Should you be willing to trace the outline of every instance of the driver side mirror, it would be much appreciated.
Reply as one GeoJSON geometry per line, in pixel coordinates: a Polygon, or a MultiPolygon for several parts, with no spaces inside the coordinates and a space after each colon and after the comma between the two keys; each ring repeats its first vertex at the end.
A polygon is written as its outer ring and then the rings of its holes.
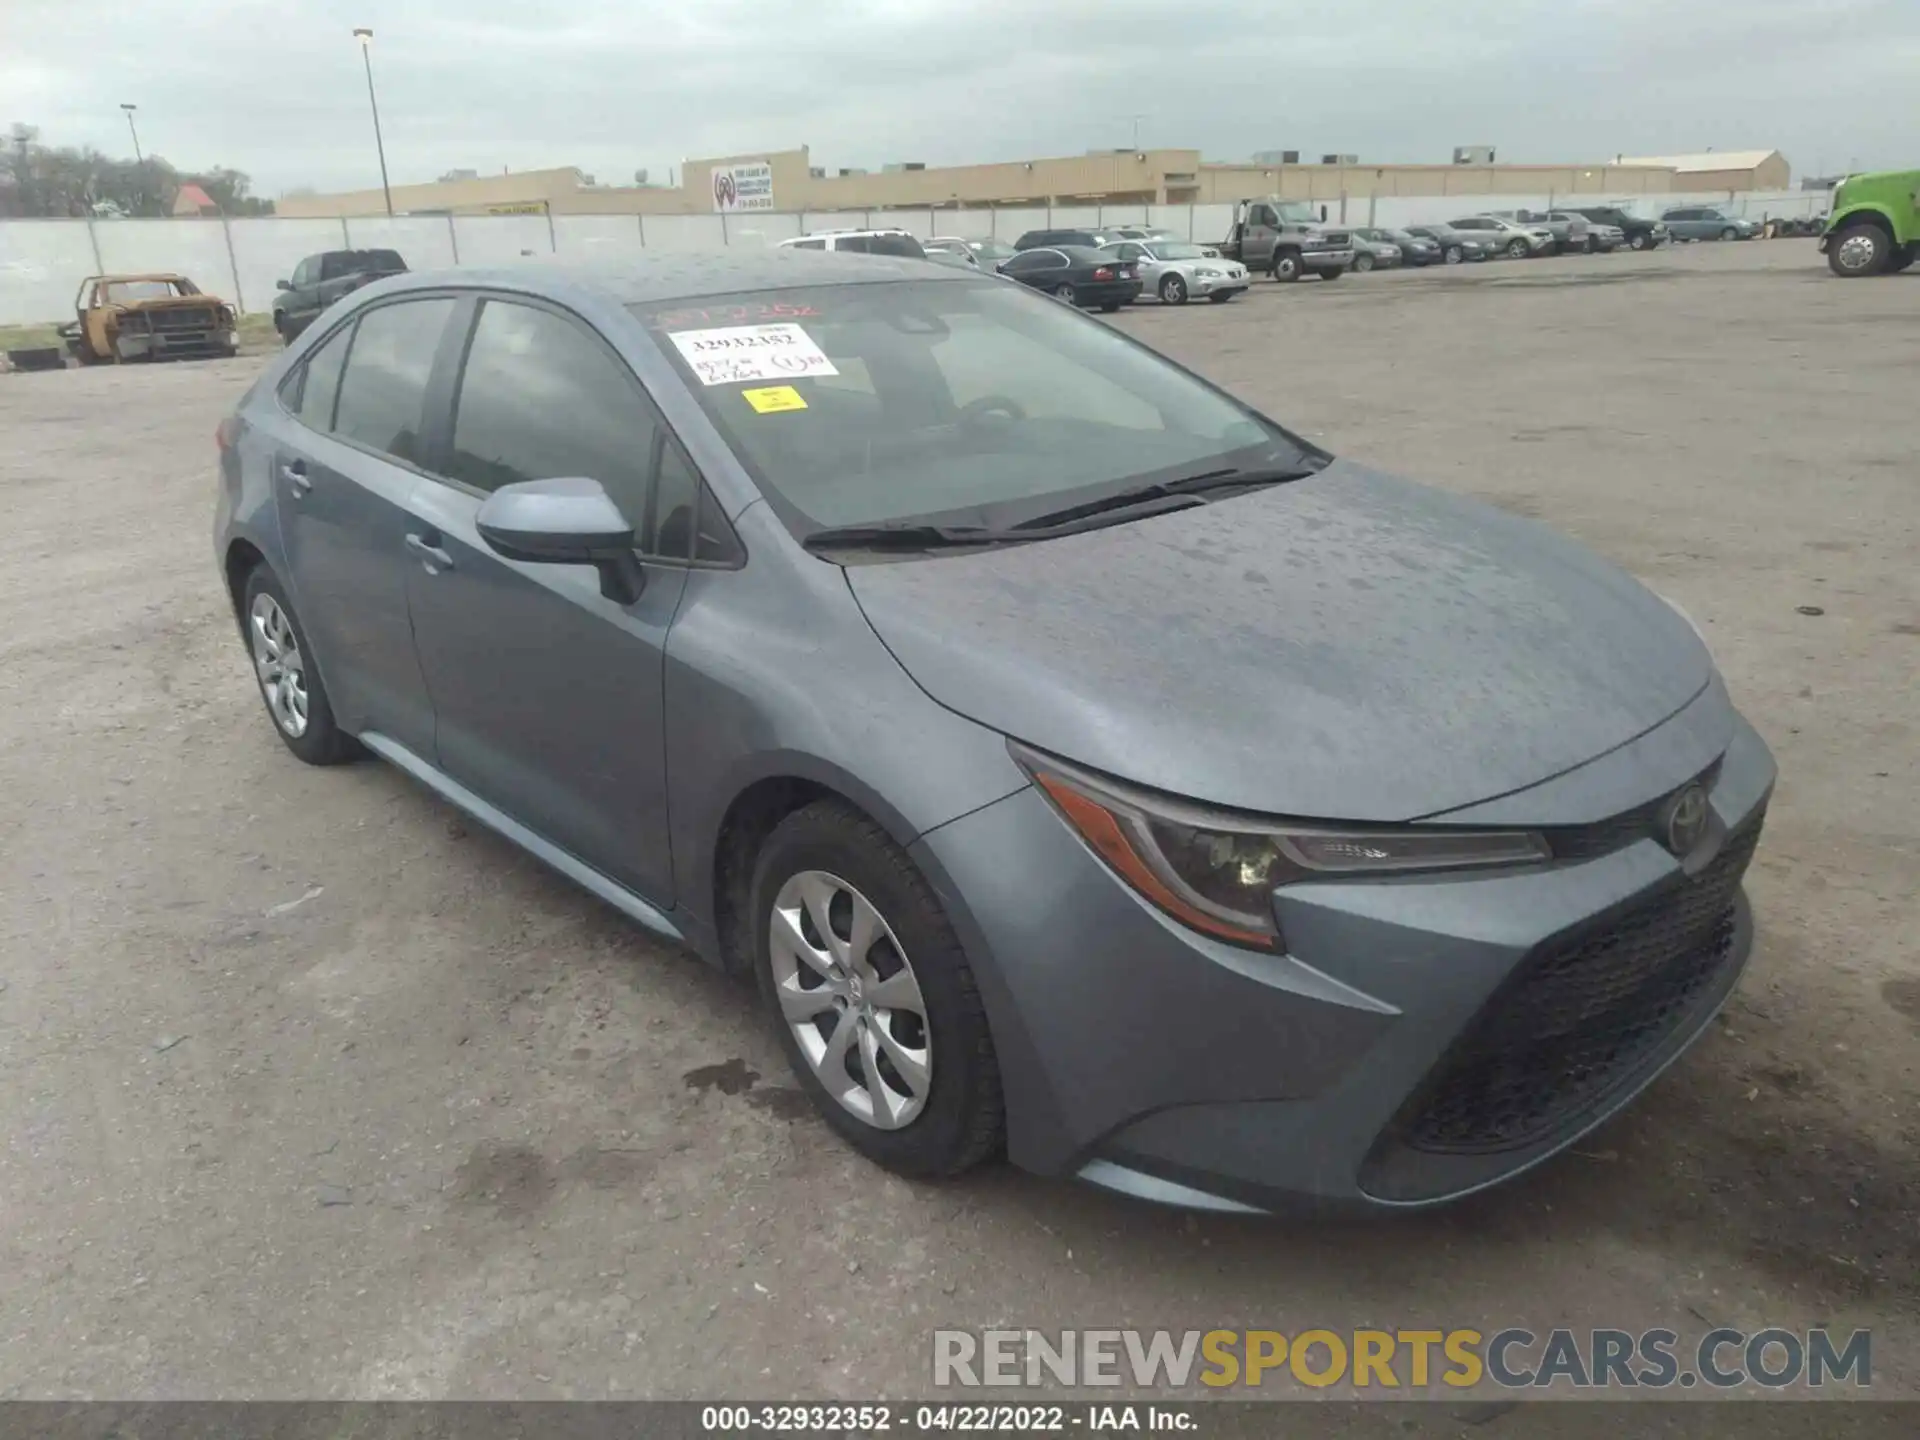
{"type": "Polygon", "coordinates": [[[592,565],[599,571],[601,595],[623,606],[638,600],[646,579],[634,551],[634,529],[596,479],[569,476],[503,485],[486,499],[476,515],[476,529],[488,546],[505,558],[519,562],[592,565]]]}
{"type": "Polygon", "coordinates": [[[280,291],[290,291],[292,287],[288,279],[283,278],[276,281],[276,289],[280,291]]]}

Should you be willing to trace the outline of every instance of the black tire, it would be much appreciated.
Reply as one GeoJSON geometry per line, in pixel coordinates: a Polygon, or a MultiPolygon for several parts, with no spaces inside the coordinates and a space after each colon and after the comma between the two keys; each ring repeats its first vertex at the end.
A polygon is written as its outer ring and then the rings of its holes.
{"type": "Polygon", "coordinates": [[[1463,248],[1457,245],[1446,247],[1442,254],[1443,263],[1450,265],[1457,265],[1462,263],[1465,257],[1463,248]]]}
{"type": "Polygon", "coordinates": [[[1103,313],[1117,313],[1122,306],[1123,302],[1119,301],[1107,301],[1101,303],[1099,307],[1103,313]]]}
{"type": "Polygon", "coordinates": [[[1237,292],[1229,290],[1212,292],[1208,297],[1211,303],[1222,304],[1230,302],[1237,292]]]}
{"type": "Polygon", "coordinates": [[[1515,239],[1507,247],[1507,253],[1512,258],[1519,259],[1528,258],[1531,248],[1527,241],[1523,239],[1515,239]]]}
{"type": "Polygon", "coordinates": [[[1920,241],[1907,245],[1895,253],[1894,257],[1887,267],[1887,273],[1896,273],[1904,271],[1911,267],[1920,256],[1920,241]]]}
{"type": "Polygon", "coordinates": [[[1630,249],[1637,251],[1644,251],[1651,248],[1652,240],[1651,236],[1644,232],[1637,232],[1630,236],[1627,243],[1630,249]]]}
{"type": "Polygon", "coordinates": [[[297,336],[297,332],[286,312],[276,311],[273,317],[274,328],[281,338],[283,346],[291,344],[297,336]]]}
{"type": "Polygon", "coordinates": [[[1725,228],[1720,232],[1719,239],[1724,242],[1737,240],[1740,234],[1736,228],[1730,226],[1725,228]]]}
{"type": "Polygon", "coordinates": [[[1600,249],[1599,240],[1594,236],[1590,234],[1585,238],[1584,247],[1585,253],[1590,254],[1598,253],[1600,249]]]}
{"type": "Polygon", "coordinates": [[[1862,278],[1888,272],[1894,257],[1894,248],[1889,234],[1878,225],[1863,222],[1849,225],[1833,234],[1828,242],[1827,257],[1831,271],[1840,278],[1862,278]],[[1852,263],[1843,263],[1843,256],[1863,253],[1856,247],[1863,242],[1868,246],[1863,260],[1852,263]]]}
{"type": "Polygon", "coordinates": [[[1319,278],[1324,281],[1336,281],[1342,278],[1346,271],[1345,267],[1340,267],[1319,272],[1319,278]]]}
{"type": "Polygon", "coordinates": [[[931,885],[890,836],[868,817],[839,800],[821,800],[790,815],[767,837],[754,864],[749,915],[757,977],[778,1037],[798,1081],[832,1129],[870,1161],[909,1177],[936,1178],[958,1175],[998,1152],[1004,1140],[1004,1108],[1001,1081],[984,1007],[966,957],[931,885]],[[931,1080],[923,1110],[903,1127],[885,1131],[858,1118],[828,1092],[805,1057],[780,1007],[773,968],[771,937],[775,900],[786,881],[808,870],[825,871],[869,898],[905,949],[926,1008],[931,1080]]]}
{"type": "Polygon", "coordinates": [[[1174,305],[1185,305],[1189,299],[1189,292],[1183,277],[1176,273],[1169,273],[1163,277],[1158,286],[1159,299],[1163,304],[1174,305]]]}
{"type": "Polygon", "coordinates": [[[1078,306],[1078,296],[1075,287],[1067,282],[1055,287],[1052,293],[1057,298],[1068,304],[1078,306]]]}
{"type": "Polygon", "coordinates": [[[1287,249],[1280,249],[1275,251],[1270,264],[1270,275],[1275,282],[1292,283],[1299,280],[1302,268],[1300,254],[1297,250],[1287,249]]]}
{"type": "Polygon", "coordinates": [[[265,564],[254,567],[242,588],[240,624],[251,664],[253,660],[253,613],[257,599],[268,595],[289,624],[303,662],[301,669],[306,699],[306,726],[303,734],[292,735],[276,714],[258,664],[254,665],[256,684],[276,734],[295,756],[310,765],[325,766],[344,763],[358,758],[362,752],[358,742],[338,727],[312,650],[295,611],[278,579],[265,564]]]}
{"type": "Polygon", "coordinates": [[[1371,271],[1376,263],[1372,255],[1363,252],[1356,255],[1352,267],[1356,272],[1365,273],[1371,271]]]}

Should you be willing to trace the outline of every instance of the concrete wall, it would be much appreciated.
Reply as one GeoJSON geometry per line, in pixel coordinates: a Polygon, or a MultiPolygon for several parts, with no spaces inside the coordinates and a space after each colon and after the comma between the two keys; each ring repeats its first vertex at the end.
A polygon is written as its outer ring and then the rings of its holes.
{"type": "MultiPolygon", "coordinates": [[[[1073,206],[974,207],[713,214],[568,214],[302,218],[0,221],[0,326],[68,320],[81,279],[102,272],[180,271],[247,312],[269,311],[278,279],[289,276],[301,257],[327,248],[397,248],[414,269],[525,263],[557,256],[572,260],[737,246],[764,246],[821,229],[896,225],[924,238],[937,234],[1013,240],[1028,229],[1150,223],[1203,243],[1224,239],[1232,222],[1233,205],[1120,203],[1073,206]]],[[[1385,226],[1441,221],[1491,208],[1544,208],[1569,200],[1567,192],[1484,192],[1444,196],[1336,195],[1315,199],[1335,222],[1385,226]]],[[[1734,195],[1705,192],[1578,195],[1583,203],[1613,203],[1648,216],[1681,204],[1718,204],[1754,218],[1821,213],[1829,203],[1827,194],[1784,191],[1734,195]]]]}

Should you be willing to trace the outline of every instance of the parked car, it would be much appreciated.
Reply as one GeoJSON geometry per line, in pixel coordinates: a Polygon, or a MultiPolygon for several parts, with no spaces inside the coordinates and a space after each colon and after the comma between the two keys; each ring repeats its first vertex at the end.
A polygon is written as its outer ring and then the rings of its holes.
{"type": "Polygon", "coordinates": [[[1400,245],[1387,237],[1384,231],[1367,228],[1356,228],[1351,231],[1351,241],[1355,254],[1351,269],[1363,273],[1378,268],[1398,268],[1404,261],[1404,253],[1400,245]]]}
{"type": "Polygon", "coordinates": [[[996,272],[999,265],[1017,253],[1011,246],[997,240],[960,237],[935,237],[925,243],[924,248],[930,258],[941,252],[955,257],[977,269],[990,273],[996,272]]]}
{"type": "Polygon", "coordinates": [[[1686,206],[1663,211],[1662,219],[1673,237],[1690,240],[1717,240],[1728,241],[1754,239],[1760,232],[1759,223],[1747,219],[1728,215],[1720,208],[1708,206],[1686,206]]]}
{"type": "Polygon", "coordinates": [[[1451,265],[1468,262],[1485,262],[1495,254],[1495,240],[1487,234],[1458,230],[1451,226],[1442,224],[1407,226],[1407,234],[1428,240],[1437,247],[1442,263],[1451,265]]]}
{"type": "Polygon", "coordinates": [[[296,266],[291,278],[278,280],[272,320],[284,343],[290,343],[328,307],[343,296],[388,275],[405,273],[408,267],[396,249],[339,249],[307,256],[296,266]]]}
{"type": "Polygon", "coordinates": [[[1400,250],[1402,264],[1412,267],[1419,267],[1444,262],[1441,245],[1434,239],[1402,229],[1369,227],[1355,230],[1353,234],[1395,245],[1400,250]]]}
{"type": "Polygon", "coordinates": [[[1904,271],[1920,256],[1920,170],[1876,172],[1847,176],[1833,189],[1829,219],[1818,245],[1833,273],[1846,279],[1904,271]]]}
{"type": "Polygon", "coordinates": [[[1043,291],[1076,306],[1097,307],[1111,313],[1137,298],[1143,289],[1136,263],[1120,261],[1099,249],[1074,245],[1064,245],[1025,250],[1000,265],[1000,274],[1019,283],[1043,291]]]}
{"type": "MultiPolygon", "coordinates": [[[[1393,1214],[1458,1198],[1533,1167],[1620,1111],[1709,1027],[1742,973],[1755,933],[1743,886],[1776,773],[1689,621],[1624,571],[1539,524],[1333,456],[1117,331],[961,271],[879,256],[857,267],[806,254],[743,250],[572,268],[408,276],[348,297],[260,376],[218,428],[214,558],[272,728],[297,759],[323,765],[371,752],[665,939],[758,982],[777,1041],[818,1112],[859,1154],[909,1176],[951,1176],[992,1156],[1158,1201],[1251,1213],[1291,1194],[1393,1214]]],[[[297,803],[274,823],[309,828],[297,803]]]]}
{"type": "Polygon", "coordinates": [[[1516,209],[1484,211],[1489,217],[1505,220],[1526,228],[1546,229],[1552,238],[1552,253],[1561,254],[1587,251],[1589,224],[1585,216],[1576,212],[1516,209]]]}
{"type": "Polygon", "coordinates": [[[1611,253],[1625,243],[1625,233],[1622,228],[1611,224],[1592,220],[1582,212],[1555,210],[1547,213],[1548,223],[1558,232],[1561,225],[1566,227],[1570,238],[1576,227],[1584,228],[1583,239],[1576,245],[1569,238],[1564,248],[1581,250],[1585,253],[1611,253]]]}
{"type": "Polygon", "coordinates": [[[1454,229],[1478,234],[1488,241],[1494,253],[1514,258],[1524,258],[1551,253],[1555,247],[1555,236],[1543,225],[1525,224],[1492,215],[1478,215],[1459,218],[1449,222],[1454,229]]]}
{"type": "Polygon", "coordinates": [[[1096,250],[1114,238],[1111,232],[1103,230],[1067,229],[1048,229],[1025,232],[1015,241],[1013,247],[1015,251],[1024,251],[1044,246],[1076,246],[1096,250]]]}
{"type": "Polygon", "coordinates": [[[1206,248],[1188,241],[1170,239],[1155,241],[1117,240],[1102,248],[1102,253],[1137,268],[1143,292],[1156,295],[1163,304],[1181,305],[1197,295],[1216,303],[1224,303],[1246,290],[1250,282],[1249,272],[1240,263],[1208,254],[1206,248]]]}
{"type": "Polygon", "coordinates": [[[1634,215],[1618,207],[1608,206],[1578,207],[1578,212],[1596,224],[1613,226],[1623,232],[1625,245],[1632,250],[1649,250],[1669,241],[1670,235],[1664,222],[1634,215]]]}
{"type": "Polygon", "coordinates": [[[75,298],[76,320],[58,328],[64,347],[82,364],[236,355],[238,347],[235,310],[220,297],[204,294],[193,281],[177,272],[91,276],[82,281],[75,298]]]}
{"type": "Polygon", "coordinates": [[[780,241],[779,248],[885,255],[918,259],[926,259],[926,252],[918,238],[903,229],[884,228],[880,229],[852,229],[821,231],[780,241]]]}
{"type": "Polygon", "coordinates": [[[1270,198],[1237,201],[1229,237],[1217,248],[1224,257],[1242,262],[1250,271],[1265,269],[1275,281],[1293,282],[1303,274],[1313,274],[1324,280],[1338,280],[1356,258],[1348,229],[1327,225],[1323,206],[1317,214],[1310,203],[1270,198]]]}

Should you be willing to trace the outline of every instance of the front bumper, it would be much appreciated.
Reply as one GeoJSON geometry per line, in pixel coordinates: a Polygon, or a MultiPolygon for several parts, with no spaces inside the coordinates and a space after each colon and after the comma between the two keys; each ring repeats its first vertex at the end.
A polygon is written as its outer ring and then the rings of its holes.
{"type": "Polygon", "coordinates": [[[1349,268],[1352,264],[1355,256],[1354,250],[1350,247],[1338,249],[1307,249],[1300,251],[1302,270],[1312,273],[1318,273],[1349,268]]]}
{"type": "Polygon", "coordinates": [[[1189,293],[1194,296],[1208,296],[1218,293],[1235,293],[1249,288],[1251,278],[1243,271],[1236,275],[1230,273],[1212,277],[1195,274],[1187,278],[1189,293]]]}
{"type": "Polygon", "coordinates": [[[1388,1211],[1443,1203],[1532,1168],[1626,1105],[1702,1032],[1737,982],[1753,940],[1740,884],[1774,780],[1766,744],[1721,701],[1708,721],[1672,722],[1634,744],[1682,769],[1699,764],[1709,731],[1725,746],[1710,791],[1720,848],[1694,876],[1650,837],[1584,860],[1503,875],[1301,885],[1281,891],[1275,905],[1292,953],[1272,956],[1217,943],[1169,920],[1114,879],[1031,788],[933,831],[918,843],[924,865],[939,881],[988,1003],[1007,1096],[1010,1156],[1017,1164],[1184,1206],[1263,1211],[1299,1203],[1388,1211]]]}

